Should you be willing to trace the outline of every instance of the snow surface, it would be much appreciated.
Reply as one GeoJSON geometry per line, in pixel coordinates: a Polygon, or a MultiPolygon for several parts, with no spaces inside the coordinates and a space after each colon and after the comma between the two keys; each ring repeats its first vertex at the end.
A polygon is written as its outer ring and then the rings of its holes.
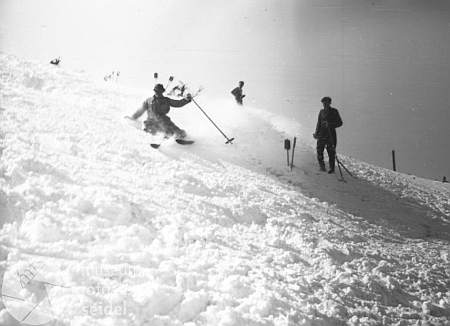
{"type": "MultiPolygon", "coordinates": [[[[356,178],[342,172],[346,182],[339,181],[340,175],[319,174],[315,157],[313,138],[297,139],[292,172],[288,166],[283,140],[301,134],[302,125],[254,107],[238,107],[231,99],[209,98],[207,88],[195,99],[228,137],[236,137],[231,146],[194,104],[172,110],[169,116],[196,141],[193,145],[181,146],[169,139],[157,150],[150,148],[151,137],[140,130],[141,124],[125,120],[153,92],[128,88],[119,84],[92,81],[83,71],[69,71],[53,65],[23,60],[10,54],[0,53],[1,127],[0,249],[3,302],[0,307],[0,325],[20,325],[13,316],[16,306],[6,301],[5,294],[14,284],[14,277],[27,266],[45,265],[47,298],[51,305],[52,325],[247,325],[450,325],[450,218],[449,185],[397,173],[340,155],[341,160],[356,178]]],[[[26,286],[19,293],[28,303],[42,304],[35,291],[26,286]]],[[[345,133],[345,124],[337,133],[345,133]]]]}

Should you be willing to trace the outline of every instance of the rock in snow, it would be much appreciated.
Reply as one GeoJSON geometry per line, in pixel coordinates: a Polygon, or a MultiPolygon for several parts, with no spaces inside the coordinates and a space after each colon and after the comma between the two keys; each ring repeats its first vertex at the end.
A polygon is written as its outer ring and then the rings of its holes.
{"type": "Polygon", "coordinates": [[[0,325],[11,325],[49,323],[53,325],[186,325],[450,325],[450,269],[449,265],[450,207],[449,185],[393,172],[340,155],[341,160],[356,178],[344,174],[345,182],[339,182],[340,175],[318,174],[312,139],[298,139],[293,170],[287,167],[283,140],[295,136],[304,126],[255,107],[237,107],[232,99],[208,98],[207,89],[196,99],[223,131],[236,140],[230,145],[193,104],[171,111],[171,116],[196,142],[186,148],[169,139],[157,150],[150,148],[151,137],[122,118],[134,111],[152,93],[110,83],[97,83],[82,72],[26,60],[0,52],[1,131],[0,228],[0,269],[2,280],[0,325]]]}

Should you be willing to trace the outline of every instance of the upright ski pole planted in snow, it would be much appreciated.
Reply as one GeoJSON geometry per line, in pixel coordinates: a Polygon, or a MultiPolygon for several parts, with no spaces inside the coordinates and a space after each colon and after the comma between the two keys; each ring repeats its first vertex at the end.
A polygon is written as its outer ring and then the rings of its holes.
{"type": "Polygon", "coordinates": [[[294,137],[293,147],[292,148],[292,152],[291,164],[290,166],[292,172],[293,166],[294,152],[296,144],[296,137],[294,137]]]}
{"type": "Polygon", "coordinates": [[[233,142],[234,138],[229,139],[222,131],[213,121],[205,112],[198,104],[193,98],[191,99],[202,112],[211,122],[221,133],[227,140],[226,144],[231,143],[232,145],[232,140],[233,142]]]}

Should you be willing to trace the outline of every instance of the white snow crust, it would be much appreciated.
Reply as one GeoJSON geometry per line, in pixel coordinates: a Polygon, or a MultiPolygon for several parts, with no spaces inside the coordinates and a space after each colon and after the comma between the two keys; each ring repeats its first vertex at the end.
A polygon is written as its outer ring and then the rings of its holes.
{"type": "MultiPolygon", "coordinates": [[[[41,271],[51,309],[52,325],[90,326],[211,325],[229,326],[240,325],[450,325],[450,205],[448,184],[397,173],[340,155],[341,161],[356,178],[343,171],[345,182],[341,181],[339,172],[333,175],[318,172],[313,139],[297,139],[292,170],[288,167],[284,141],[298,135],[305,126],[256,107],[237,106],[233,100],[210,97],[206,88],[195,100],[227,136],[236,138],[231,145],[193,103],[171,110],[170,116],[196,143],[184,147],[168,139],[157,151],[149,146],[152,138],[141,130],[141,121],[134,123],[122,118],[133,113],[152,92],[150,79],[148,92],[118,84],[93,81],[86,73],[23,59],[0,52],[1,131],[0,196],[0,271],[3,291],[0,306],[0,325],[20,325],[15,316],[15,306],[4,297],[23,266],[46,265],[41,271]]],[[[25,287],[19,293],[30,302],[40,303],[38,292],[25,287]]],[[[337,133],[345,133],[345,124],[337,133]]]]}

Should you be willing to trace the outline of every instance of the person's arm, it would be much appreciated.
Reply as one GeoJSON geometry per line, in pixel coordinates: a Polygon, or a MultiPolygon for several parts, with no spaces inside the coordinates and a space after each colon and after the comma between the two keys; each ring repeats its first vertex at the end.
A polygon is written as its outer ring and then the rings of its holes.
{"type": "Polygon", "coordinates": [[[135,111],[131,117],[132,119],[136,120],[144,114],[147,110],[148,106],[148,102],[146,101],[144,101],[142,105],[139,109],[135,111]]]}
{"type": "Polygon", "coordinates": [[[343,122],[337,109],[335,111],[334,121],[328,123],[329,128],[338,128],[342,126],[343,124],[343,122]]]}
{"type": "Polygon", "coordinates": [[[314,131],[313,137],[317,139],[320,132],[322,125],[321,116],[321,112],[320,110],[317,121],[316,126],[315,133],[314,131]]]}
{"type": "Polygon", "coordinates": [[[170,99],[169,98],[170,102],[169,103],[171,107],[182,107],[191,102],[191,101],[188,97],[180,100],[170,99]]]}

